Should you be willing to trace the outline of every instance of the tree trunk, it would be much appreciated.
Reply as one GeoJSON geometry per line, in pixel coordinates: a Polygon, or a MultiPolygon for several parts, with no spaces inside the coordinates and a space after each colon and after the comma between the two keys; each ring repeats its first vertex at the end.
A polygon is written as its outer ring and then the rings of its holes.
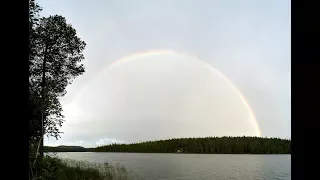
{"type": "Polygon", "coordinates": [[[45,135],[44,128],[44,121],[46,117],[45,116],[45,84],[46,63],[47,57],[47,45],[45,45],[45,49],[43,61],[42,70],[42,91],[41,95],[42,101],[42,110],[41,129],[41,135],[42,137],[40,146],[39,151],[40,158],[41,160],[44,156],[44,133],[45,135]]]}

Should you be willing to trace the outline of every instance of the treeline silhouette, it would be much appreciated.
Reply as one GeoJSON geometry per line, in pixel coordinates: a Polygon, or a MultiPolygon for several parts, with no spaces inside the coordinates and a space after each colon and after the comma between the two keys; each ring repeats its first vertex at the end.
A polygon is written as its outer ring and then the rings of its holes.
{"type": "Polygon", "coordinates": [[[49,146],[44,146],[44,152],[86,152],[93,151],[93,148],[85,148],[81,146],[66,146],[62,145],[60,146],[53,147],[49,146]]]}
{"type": "Polygon", "coordinates": [[[291,140],[286,139],[274,138],[248,137],[242,136],[244,137],[216,137],[194,138],[180,138],[164,140],[143,142],[142,143],[124,144],[114,144],[103,146],[98,147],[93,150],[96,152],[126,152],[149,153],[175,153],[179,152],[184,153],[216,154],[291,154],[291,140]]]}

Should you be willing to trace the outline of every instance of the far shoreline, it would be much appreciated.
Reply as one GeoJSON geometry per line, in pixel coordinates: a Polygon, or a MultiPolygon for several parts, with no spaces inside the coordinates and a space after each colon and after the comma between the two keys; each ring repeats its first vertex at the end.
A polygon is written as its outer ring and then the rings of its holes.
{"type": "Polygon", "coordinates": [[[117,143],[97,147],[93,148],[85,148],[81,146],[67,146],[63,145],[54,147],[45,146],[45,152],[101,152],[124,153],[146,153],[169,154],[255,154],[260,155],[281,154],[279,155],[287,154],[291,154],[291,140],[287,139],[274,138],[248,137],[244,136],[240,137],[210,137],[188,138],[178,138],[163,140],[140,142],[141,143],[121,144],[115,144],[117,143]]]}
{"type": "Polygon", "coordinates": [[[290,154],[275,154],[277,153],[271,154],[257,154],[249,153],[245,154],[229,153],[211,153],[160,153],[138,152],[102,152],[86,151],[81,152],[77,151],[62,151],[58,152],[45,152],[48,153],[119,153],[136,154],[174,154],[191,155],[195,155],[193,154],[202,155],[292,155],[290,154]]]}

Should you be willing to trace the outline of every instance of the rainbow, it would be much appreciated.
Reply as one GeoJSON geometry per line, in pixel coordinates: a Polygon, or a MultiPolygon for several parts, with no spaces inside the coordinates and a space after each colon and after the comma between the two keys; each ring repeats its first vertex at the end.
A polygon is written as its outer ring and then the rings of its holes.
{"type": "Polygon", "coordinates": [[[176,54],[187,57],[192,58],[200,62],[212,72],[217,74],[220,78],[224,79],[227,83],[240,98],[242,102],[247,109],[249,114],[250,114],[250,121],[253,125],[256,136],[261,137],[261,131],[260,129],[254,113],[252,109],[249,105],[243,94],[239,91],[231,81],[223,74],[218,70],[211,65],[200,60],[194,56],[191,56],[184,53],[178,52],[171,50],[153,50],[151,51],[147,51],[135,53],[124,57],[117,60],[112,63],[97,73],[92,79],[100,74],[107,69],[109,69],[127,62],[139,57],[144,57],[152,55],[171,54],[176,54]]]}

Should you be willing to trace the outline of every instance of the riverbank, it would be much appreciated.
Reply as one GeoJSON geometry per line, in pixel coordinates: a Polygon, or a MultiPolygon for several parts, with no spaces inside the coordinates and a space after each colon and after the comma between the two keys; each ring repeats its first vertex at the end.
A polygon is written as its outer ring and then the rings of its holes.
{"type": "Polygon", "coordinates": [[[42,161],[38,162],[31,171],[29,180],[58,180],[56,179],[63,180],[81,180],[85,179],[96,180],[127,180],[127,171],[124,166],[117,164],[115,166],[110,164],[106,162],[102,164],[98,163],[92,163],[84,161],[79,161],[67,159],[62,159],[55,157],[45,156],[42,161]]]}

